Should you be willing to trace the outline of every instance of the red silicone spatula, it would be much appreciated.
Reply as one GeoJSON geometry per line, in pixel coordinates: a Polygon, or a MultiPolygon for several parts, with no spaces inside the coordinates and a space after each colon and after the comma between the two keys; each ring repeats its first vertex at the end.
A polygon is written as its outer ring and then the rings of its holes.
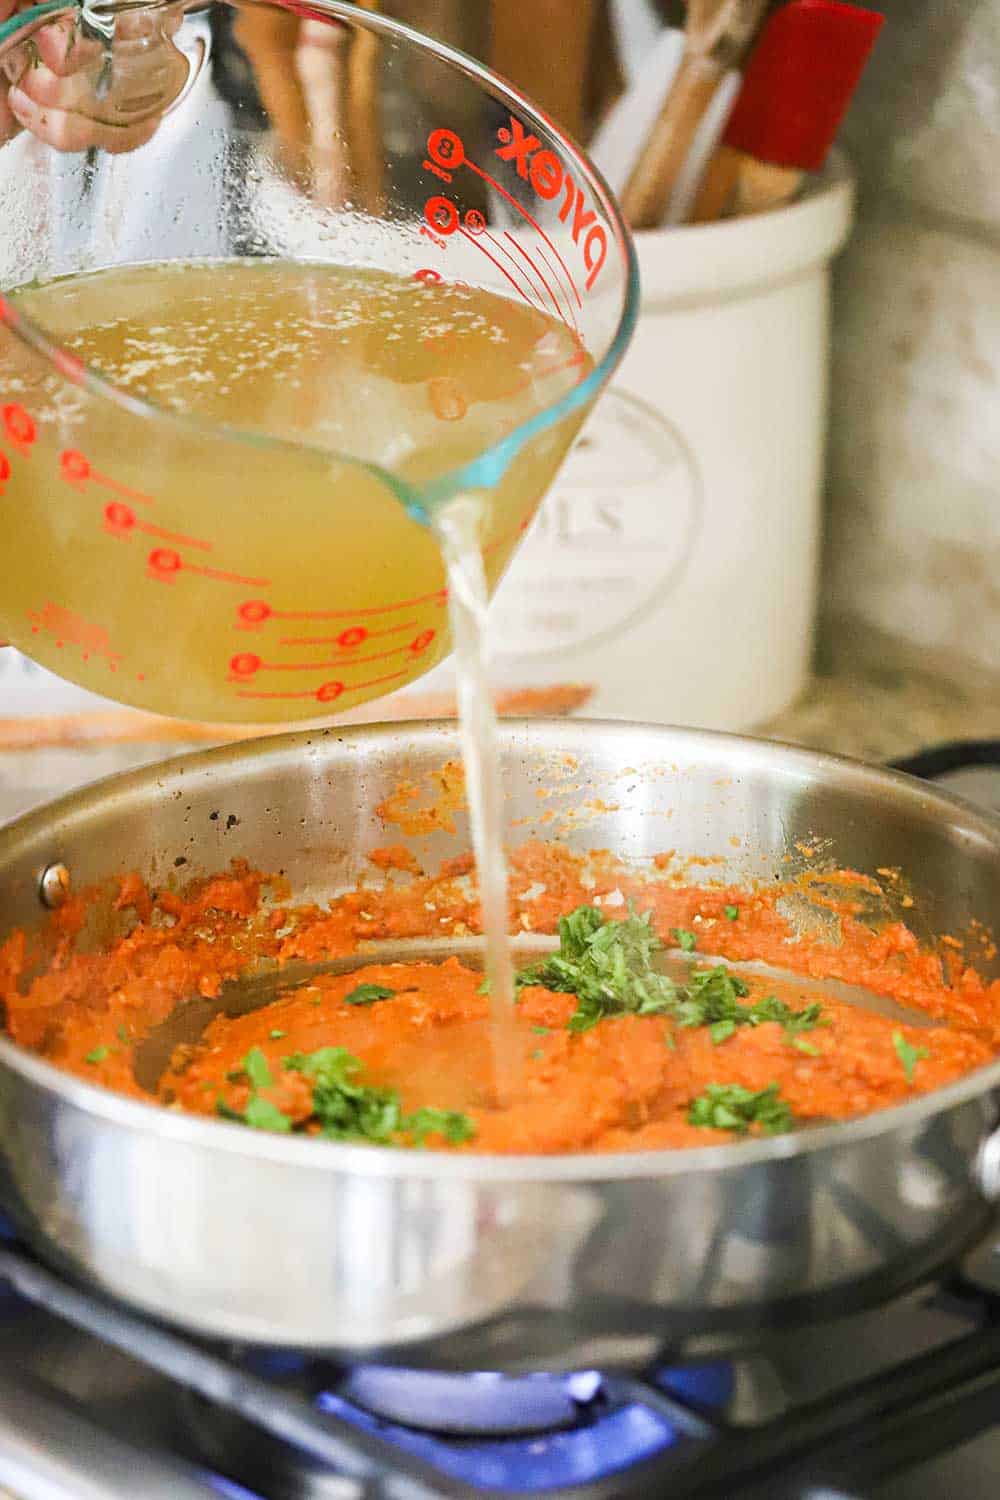
{"type": "Polygon", "coordinates": [[[840,0],[791,0],[771,14],[748,60],[741,88],[723,136],[723,142],[704,177],[694,215],[698,221],[773,207],[793,197],[806,173],[818,171],[824,164],[884,22],[883,14],[840,0]]]}

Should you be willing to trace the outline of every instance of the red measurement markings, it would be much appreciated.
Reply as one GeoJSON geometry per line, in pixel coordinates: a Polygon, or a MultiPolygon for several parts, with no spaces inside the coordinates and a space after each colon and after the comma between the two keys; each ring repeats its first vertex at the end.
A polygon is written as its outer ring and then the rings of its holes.
{"type": "Polygon", "coordinates": [[[4,493],[5,487],[11,476],[11,464],[5,454],[0,451],[0,496],[4,493]]]}
{"type": "Polygon", "coordinates": [[[355,684],[349,687],[341,682],[328,682],[321,685],[318,689],[299,692],[264,692],[240,690],[236,696],[246,699],[296,700],[313,699],[321,703],[331,703],[345,693],[355,692],[405,678],[411,675],[407,669],[390,675],[355,684]]]}
{"type": "Polygon", "coordinates": [[[63,479],[82,492],[91,483],[110,490],[136,503],[148,505],[154,503],[152,497],[145,493],[133,489],[92,468],[88,459],[78,450],[64,450],[60,456],[60,471],[63,479]]]}
{"type": "MultiPolygon", "coordinates": [[[[439,168],[452,172],[464,165],[493,187],[530,223],[557,259],[575,296],[578,307],[582,308],[583,304],[573,276],[557,248],[540,224],[528,210],[493,177],[467,156],[461,139],[453,130],[437,129],[428,138],[428,155],[439,168]]],[[[438,223],[427,221],[440,232],[449,232],[442,224],[450,222],[450,215],[443,209],[438,209],[438,223]]],[[[501,129],[498,136],[502,141],[511,139],[511,133],[501,129]]],[[[449,200],[439,197],[437,204],[449,204],[449,200]]]]}
{"type": "Polygon", "coordinates": [[[359,645],[368,640],[404,633],[417,627],[418,621],[410,621],[381,630],[370,631],[365,627],[352,627],[335,636],[311,637],[279,637],[279,644],[289,646],[338,645],[345,649],[359,645]]]}
{"type": "Polygon", "coordinates": [[[497,191],[532,225],[555,257],[566,276],[578,306],[582,309],[583,303],[574,279],[565,261],[556,246],[533,215],[489,173],[467,158],[465,164],[497,191]]]}
{"type": "Polygon", "coordinates": [[[514,289],[521,301],[528,301],[530,305],[535,306],[530,294],[526,294],[523,288],[480,240],[477,236],[471,235],[462,228],[461,233],[463,237],[477,248],[491,262],[514,289]]]}
{"type": "Polygon", "coordinates": [[[26,456],[37,439],[37,428],[34,420],[24,407],[16,403],[4,405],[0,411],[4,431],[8,440],[22,456],[26,456]]]}
{"type": "MultiPolygon", "coordinates": [[[[505,237],[521,255],[541,283],[560,321],[567,323],[568,319],[561,304],[541,269],[516,238],[509,231],[505,231],[505,237]]],[[[575,324],[572,306],[567,303],[569,313],[575,324]]]]}
{"type": "Polygon", "coordinates": [[[250,577],[193,563],[181,558],[177,552],[170,549],[156,548],[147,557],[147,576],[162,582],[173,582],[182,571],[217,581],[257,587],[270,587],[270,580],[250,577]]]}
{"type": "Polygon", "coordinates": [[[32,634],[45,633],[53,637],[56,647],[61,648],[68,643],[80,649],[84,662],[95,654],[104,657],[112,671],[116,670],[121,659],[120,654],[112,651],[108,632],[105,627],[88,620],[76,612],[48,600],[40,610],[29,611],[27,617],[30,623],[32,634]]]}
{"type": "Polygon", "coordinates": [[[259,627],[271,619],[298,620],[331,620],[355,617],[374,617],[432,602],[443,605],[447,598],[447,590],[443,588],[431,593],[381,606],[334,610],[301,611],[276,609],[263,600],[249,600],[237,607],[237,623],[249,628],[259,627]]]}
{"type": "Polygon", "coordinates": [[[103,513],[105,528],[109,533],[121,537],[126,537],[134,530],[166,541],[170,541],[207,552],[212,551],[212,546],[209,542],[174,532],[140,520],[132,509],[121,502],[114,501],[105,506],[103,513]]]}
{"type": "Polygon", "coordinates": [[[422,632],[409,643],[391,650],[364,656],[343,655],[327,660],[303,662],[284,662],[264,661],[258,654],[247,652],[236,653],[229,661],[230,680],[245,680],[262,671],[281,672],[316,671],[345,666],[368,664],[392,659],[401,655],[420,655],[427,649],[436,637],[436,631],[430,629],[422,632]]]}
{"type": "MultiPolygon", "coordinates": [[[[499,240],[487,231],[483,237],[489,240],[498,251],[502,255],[515,267],[519,275],[523,277],[529,289],[529,293],[525,300],[529,301],[531,306],[535,307],[544,312],[544,293],[539,292],[536,284],[527,274],[522,267],[499,240]]],[[[552,303],[557,317],[564,323],[566,320],[561,308],[549,289],[549,299],[552,303]]],[[[525,257],[531,266],[530,258],[525,257]]]]}

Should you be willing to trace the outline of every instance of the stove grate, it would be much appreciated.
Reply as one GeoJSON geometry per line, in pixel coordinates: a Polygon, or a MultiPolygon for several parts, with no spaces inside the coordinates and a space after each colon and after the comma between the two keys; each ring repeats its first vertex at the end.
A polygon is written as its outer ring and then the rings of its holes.
{"type": "MultiPolygon", "coordinates": [[[[1000,1409],[1000,1284],[1000,1262],[986,1254],[979,1282],[954,1280],[949,1290],[971,1331],[838,1391],[833,1398],[807,1402],[754,1427],[736,1427],[727,1417],[735,1367],[725,1360],[654,1371],[645,1380],[588,1372],[566,1377],[439,1376],[359,1365],[303,1395],[296,1357],[269,1353],[241,1364],[61,1279],[9,1239],[0,1249],[0,1288],[126,1353],[201,1399],[204,1410],[217,1409],[309,1462],[354,1482],[357,1493],[375,1500],[471,1500],[477,1493],[499,1500],[542,1494],[549,1500],[616,1500],[668,1494],[676,1500],[800,1500],[863,1495],[876,1481],[967,1441],[995,1423],[1000,1409]],[[434,1418],[442,1403],[450,1409],[447,1423],[434,1418]]],[[[233,1477],[213,1474],[210,1485],[225,1500],[258,1500],[233,1477]]]]}

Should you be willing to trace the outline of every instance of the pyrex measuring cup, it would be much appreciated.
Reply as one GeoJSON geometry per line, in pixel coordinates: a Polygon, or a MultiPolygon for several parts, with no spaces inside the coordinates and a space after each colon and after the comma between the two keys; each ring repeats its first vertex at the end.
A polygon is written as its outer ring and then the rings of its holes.
{"type": "MultiPolygon", "coordinates": [[[[443,570],[428,518],[457,493],[485,494],[484,562],[494,586],[589,407],[621,356],[635,318],[636,278],[629,236],[604,184],[573,145],[512,88],[469,59],[371,10],[330,0],[257,4],[135,6],[96,13],[40,6],[6,44],[5,75],[67,111],[62,153],[25,131],[0,146],[2,324],[0,328],[0,632],[44,665],[103,694],[167,714],[252,721],[323,717],[403,686],[449,650],[443,570]],[[531,309],[553,352],[542,378],[496,390],[486,360],[471,368],[449,362],[447,332],[408,351],[387,430],[370,434],[367,386],[344,392],[332,446],[309,424],[310,401],[328,399],[322,364],[310,366],[301,395],[239,430],[150,400],[104,378],[72,352],[72,316],[40,322],[32,282],[145,262],[239,260],[364,267],[403,275],[423,290],[460,283],[500,293],[511,307],[531,309]],[[66,75],[51,78],[52,27],[65,31],[66,75]],[[417,455],[405,440],[418,426],[423,435],[417,455]],[[128,150],[138,125],[152,139],[128,150]]],[[[392,365],[392,328],[366,332],[367,364],[392,365]]]]}

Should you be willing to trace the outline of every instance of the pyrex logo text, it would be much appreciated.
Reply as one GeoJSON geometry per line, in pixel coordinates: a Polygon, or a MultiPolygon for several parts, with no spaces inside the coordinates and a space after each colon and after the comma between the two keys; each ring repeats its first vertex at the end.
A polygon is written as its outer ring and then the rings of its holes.
{"type": "Polygon", "coordinates": [[[509,127],[502,127],[498,132],[499,145],[495,154],[502,160],[515,163],[520,177],[530,183],[534,191],[543,199],[551,201],[563,194],[558,216],[563,223],[568,222],[572,212],[572,237],[575,244],[581,246],[584,263],[589,274],[586,283],[587,291],[592,288],[604,264],[607,254],[607,235],[594,210],[586,207],[583,191],[575,182],[554,152],[542,148],[539,138],[526,132],[520,122],[511,115],[509,127]]]}

